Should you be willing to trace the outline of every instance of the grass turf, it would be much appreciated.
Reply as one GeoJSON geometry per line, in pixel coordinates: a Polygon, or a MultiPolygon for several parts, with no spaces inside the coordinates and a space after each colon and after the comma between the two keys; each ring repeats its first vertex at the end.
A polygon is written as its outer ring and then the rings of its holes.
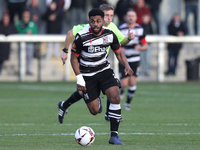
{"type": "Polygon", "coordinates": [[[106,106],[106,97],[102,95],[103,112],[93,117],[89,112],[83,100],[74,104],[68,109],[69,113],[65,116],[63,125],[58,123],[57,116],[57,103],[62,100],[66,100],[76,88],[76,82],[58,82],[36,83],[30,83],[28,82],[22,83],[0,82],[0,149],[5,150],[11,149],[20,150],[45,150],[49,149],[54,150],[58,150],[67,149],[72,150],[76,149],[115,150],[130,150],[134,149],[143,150],[169,150],[174,149],[178,150],[187,149],[200,149],[200,83],[147,83],[139,82],[137,86],[137,90],[134,98],[131,104],[131,111],[125,111],[123,107],[125,100],[121,100],[123,122],[120,123],[119,134],[121,141],[126,145],[109,145],[108,142],[110,136],[109,129],[109,122],[104,121],[104,114],[106,106]],[[92,145],[85,147],[78,145],[74,138],[74,134],[77,128],[84,125],[89,126],[96,132],[96,139],[92,145]]]}

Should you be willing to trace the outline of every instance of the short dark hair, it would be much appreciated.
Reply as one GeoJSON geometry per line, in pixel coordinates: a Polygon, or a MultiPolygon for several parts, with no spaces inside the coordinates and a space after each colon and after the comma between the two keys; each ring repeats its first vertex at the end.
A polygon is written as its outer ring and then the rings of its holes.
{"type": "Polygon", "coordinates": [[[30,9],[27,7],[23,9],[23,12],[28,12],[26,11],[30,12],[30,9]]]}
{"type": "Polygon", "coordinates": [[[113,10],[114,12],[114,7],[109,4],[103,4],[98,7],[103,11],[106,10],[108,11],[109,10],[113,10]]]}
{"type": "Polygon", "coordinates": [[[126,14],[131,11],[134,12],[135,12],[136,16],[137,15],[136,11],[134,9],[130,8],[128,10],[127,8],[126,14]]]}
{"type": "Polygon", "coordinates": [[[97,16],[98,15],[102,17],[103,19],[104,17],[104,13],[101,9],[97,8],[93,8],[88,14],[89,18],[92,16],[97,16]]]}

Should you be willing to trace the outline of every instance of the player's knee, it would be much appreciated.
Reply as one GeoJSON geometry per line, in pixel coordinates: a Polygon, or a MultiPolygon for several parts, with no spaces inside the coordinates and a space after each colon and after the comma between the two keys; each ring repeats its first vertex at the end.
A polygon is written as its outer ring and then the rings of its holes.
{"type": "Polygon", "coordinates": [[[119,95],[114,95],[110,98],[109,98],[111,103],[115,104],[119,104],[120,103],[120,99],[119,95]]]}
{"type": "Polygon", "coordinates": [[[93,115],[97,115],[99,111],[99,109],[97,108],[92,108],[91,110],[90,108],[90,113],[93,115]]]}
{"type": "Polygon", "coordinates": [[[121,83],[122,88],[126,88],[128,85],[128,83],[121,83]]]}

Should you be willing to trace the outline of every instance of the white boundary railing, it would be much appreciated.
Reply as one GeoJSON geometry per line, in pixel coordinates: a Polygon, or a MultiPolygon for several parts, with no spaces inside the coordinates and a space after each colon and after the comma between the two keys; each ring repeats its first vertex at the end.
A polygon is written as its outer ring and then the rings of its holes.
{"type": "MultiPolygon", "coordinates": [[[[66,35],[22,35],[16,34],[18,35],[10,35],[8,36],[0,35],[0,42],[19,42],[21,51],[20,52],[20,66],[19,70],[20,74],[19,79],[21,81],[25,81],[25,75],[26,55],[26,49],[25,51],[26,46],[25,42],[64,42],[66,37],[66,35]]],[[[152,36],[147,36],[146,38],[147,42],[152,43],[157,43],[158,45],[158,66],[157,70],[158,70],[157,80],[160,82],[161,82],[165,81],[164,70],[164,58],[165,44],[168,43],[174,43],[178,42],[185,43],[200,43],[200,36],[186,36],[180,37],[170,36],[166,36],[154,35],[152,36]]],[[[70,79],[68,77],[69,67],[66,66],[68,66],[70,65],[69,58],[65,66],[65,79],[68,80],[70,79]]],[[[114,65],[114,71],[117,72],[118,66],[118,61],[117,63],[115,56],[114,65]]]]}

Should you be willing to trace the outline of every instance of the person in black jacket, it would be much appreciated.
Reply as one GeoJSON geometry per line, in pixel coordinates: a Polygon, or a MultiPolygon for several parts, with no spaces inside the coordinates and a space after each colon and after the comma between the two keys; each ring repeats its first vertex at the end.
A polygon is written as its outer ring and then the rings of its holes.
{"type": "Polygon", "coordinates": [[[150,18],[152,17],[148,14],[143,14],[142,18],[143,22],[143,24],[141,24],[144,29],[146,33],[146,34],[151,35],[153,34],[153,30],[150,18]]]}
{"type": "Polygon", "coordinates": [[[61,32],[62,18],[62,14],[58,9],[57,4],[54,2],[53,1],[47,9],[43,17],[44,20],[46,20],[46,23],[47,27],[46,28],[47,34],[60,34],[61,32]]]}
{"type": "MultiPolygon", "coordinates": [[[[168,46],[168,71],[164,74],[169,75],[175,75],[176,67],[177,67],[177,63],[179,52],[182,46],[182,43],[169,43],[168,46]]],[[[184,36],[186,33],[186,29],[184,24],[180,19],[180,18],[179,14],[176,14],[174,15],[172,20],[168,26],[168,31],[169,35],[178,36],[184,36]]]]}
{"type": "Polygon", "coordinates": [[[118,21],[118,26],[119,26],[127,21],[125,21],[125,16],[127,12],[127,10],[131,8],[132,6],[132,1],[130,0],[119,0],[116,5],[115,14],[117,15],[118,19],[119,23],[118,21]]]}
{"type": "MultiPolygon", "coordinates": [[[[44,14],[43,19],[46,20],[46,30],[47,34],[59,34],[61,33],[62,23],[63,19],[62,21],[63,16],[62,18],[62,12],[60,11],[59,10],[57,5],[56,2],[53,1],[47,9],[46,13],[44,14]]],[[[51,54],[52,56],[51,52],[52,44],[54,45],[54,54],[55,58],[59,58],[60,48],[60,46],[58,42],[48,42],[47,45],[47,53],[46,57],[47,59],[51,59],[51,54]]]]}
{"type": "Polygon", "coordinates": [[[22,19],[22,15],[23,11],[24,10],[26,6],[27,0],[6,0],[7,4],[7,8],[9,12],[10,18],[10,22],[13,23],[14,23],[14,18],[16,13],[18,16],[20,21],[22,19]]]}
{"type": "MultiPolygon", "coordinates": [[[[150,75],[151,61],[151,49],[152,51],[151,45],[152,44],[148,43],[148,49],[145,51],[140,51],[141,61],[140,70],[141,68],[140,72],[140,76],[141,75],[149,76],[150,75]]],[[[147,35],[151,35],[153,34],[153,30],[152,25],[150,20],[151,16],[148,14],[143,14],[142,18],[143,22],[142,27],[143,27],[146,34],[147,35]]]]}
{"type": "Polygon", "coordinates": [[[159,19],[159,13],[160,5],[162,1],[163,0],[145,0],[146,4],[148,5],[151,12],[151,14],[155,22],[156,26],[156,34],[160,34],[160,30],[159,23],[160,22],[159,19]]]}
{"type": "MultiPolygon", "coordinates": [[[[1,22],[0,23],[0,34],[2,34],[6,36],[10,34],[16,34],[17,32],[17,31],[14,24],[10,22],[10,17],[8,13],[6,11],[3,15],[3,18],[1,22]]],[[[1,73],[1,72],[4,61],[9,59],[10,51],[10,43],[8,42],[0,42],[0,75],[1,73]]]]}

